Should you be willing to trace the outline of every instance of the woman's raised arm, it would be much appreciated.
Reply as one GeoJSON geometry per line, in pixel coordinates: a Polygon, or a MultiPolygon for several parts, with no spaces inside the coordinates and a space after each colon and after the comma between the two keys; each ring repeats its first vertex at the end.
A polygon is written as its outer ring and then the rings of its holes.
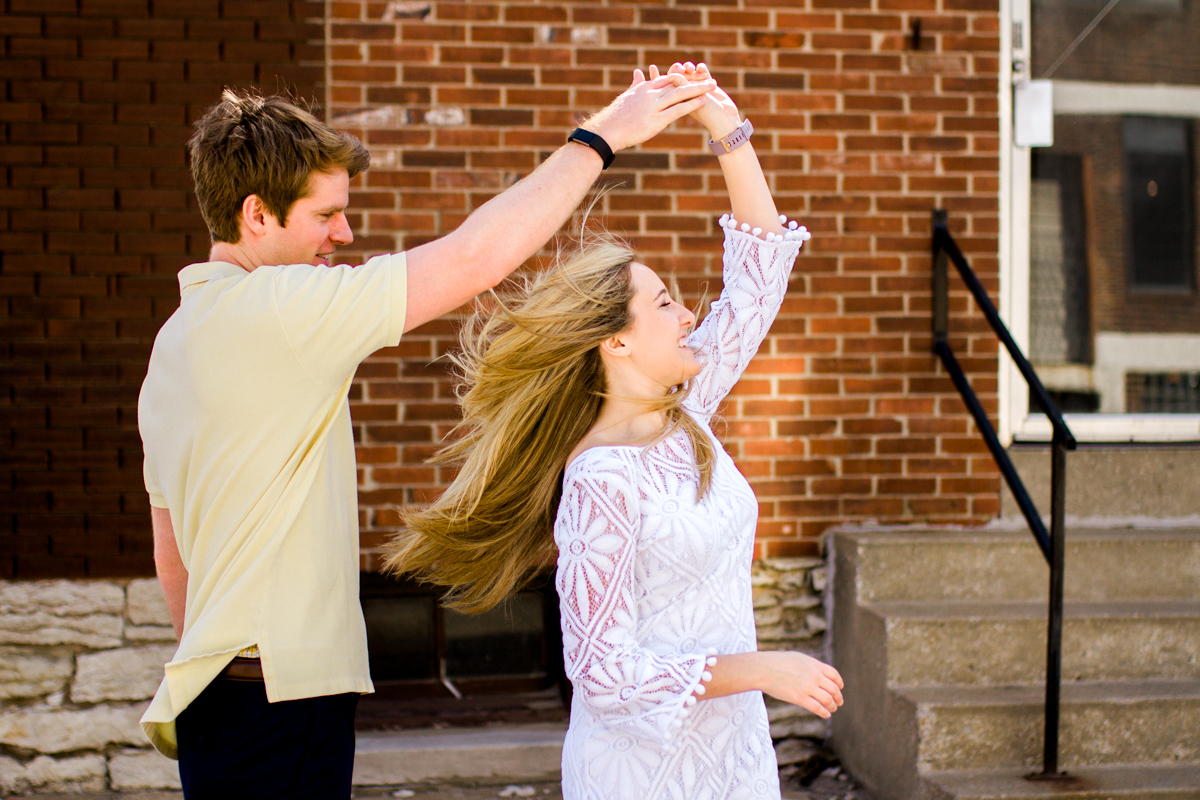
{"type": "MultiPolygon", "coordinates": [[[[779,215],[751,140],[740,146],[718,157],[730,198],[732,214],[737,221],[769,233],[781,234],[785,230],[779,220],[779,215]]],[[[712,141],[717,142],[733,133],[743,122],[737,106],[728,94],[719,86],[704,97],[704,106],[689,114],[706,128],[712,141]]],[[[668,70],[668,74],[683,74],[688,80],[697,82],[713,80],[705,64],[694,65],[689,62],[682,64],[676,63],[668,70]]],[[[657,68],[652,66],[650,70],[652,78],[657,74],[657,68]]]]}

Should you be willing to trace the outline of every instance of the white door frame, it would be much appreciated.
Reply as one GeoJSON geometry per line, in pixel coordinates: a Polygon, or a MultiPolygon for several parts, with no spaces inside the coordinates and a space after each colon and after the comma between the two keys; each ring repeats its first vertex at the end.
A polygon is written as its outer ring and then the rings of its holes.
{"type": "MultiPolygon", "coordinates": [[[[1019,347],[1027,354],[1029,342],[1030,226],[1031,149],[1014,145],[1013,136],[1013,81],[1028,79],[1032,38],[1030,0],[1001,0],[999,102],[1000,114],[1000,237],[999,244],[1000,284],[999,311],[1019,347]]],[[[1074,81],[1054,81],[1054,114],[1138,114],[1200,118],[1200,87],[1182,86],[1114,84],[1074,81]]],[[[1067,414],[1066,420],[1077,440],[1085,442],[1163,442],[1200,440],[1200,415],[1168,414],[1067,414]]],[[[1038,411],[1030,412],[1027,385],[1013,361],[1001,347],[999,358],[999,436],[1005,447],[1015,441],[1049,441],[1051,432],[1048,420],[1038,411]]]]}

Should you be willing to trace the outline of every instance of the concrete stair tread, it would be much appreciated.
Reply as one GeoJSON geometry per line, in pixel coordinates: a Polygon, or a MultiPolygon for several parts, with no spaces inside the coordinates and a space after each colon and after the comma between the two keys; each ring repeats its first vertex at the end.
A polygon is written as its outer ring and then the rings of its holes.
{"type": "Polygon", "coordinates": [[[847,683],[847,705],[832,721],[831,744],[845,768],[882,800],[1200,800],[1200,525],[1191,527],[1102,529],[1068,525],[1065,585],[1066,593],[1059,762],[1087,780],[1069,786],[1023,780],[1040,760],[1044,727],[1047,566],[1027,530],[843,529],[833,532],[833,660],[847,683]]]}
{"type": "MultiPolygon", "coordinates": [[[[1127,703],[1148,700],[1200,700],[1200,679],[1178,680],[1144,680],[1062,683],[1061,699],[1064,704],[1080,702],[1114,702],[1127,703]]],[[[991,705],[1043,705],[1045,697],[1044,685],[985,685],[911,686],[893,687],[893,691],[920,705],[957,705],[968,706],[991,705]]]]}
{"type": "MultiPolygon", "coordinates": [[[[833,535],[834,549],[854,563],[856,587],[852,592],[855,602],[1038,601],[1047,596],[1048,566],[1028,531],[945,529],[906,530],[870,528],[866,529],[838,529],[833,535]]],[[[1200,596],[1200,528],[1152,529],[1070,529],[1067,534],[1065,590],[1067,601],[1192,600],[1200,596]]]]}
{"type": "Polygon", "coordinates": [[[1084,767],[1068,770],[1070,781],[1033,781],[1025,779],[1031,768],[957,771],[926,774],[924,778],[930,786],[932,796],[938,800],[1096,800],[1126,798],[1141,800],[1180,800],[1200,798],[1200,764],[1187,763],[1183,764],[1143,764],[1084,767]]]}
{"type": "Polygon", "coordinates": [[[467,781],[478,782],[517,781],[532,782],[556,780],[560,777],[562,747],[567,725],[559,723],[532,723],[481,728],[458,728],[410,730],[391,732],[361,732],[357,734],[353,783],[358,786],[467,781]]]}
{"type": "MultiPolygon", "coordinates": [[[[1048,610],[1046,601],[900,601],[866,602],[859,604],[861,609],[874,612],[886,617],[918,620],[1023,619],[1028,618],[1043,619],[1047,616],[1048,610]]],[[[1090,601],[1067,600],[1063,605],[1064,619],[1079,618],[1151,618],[1160,617],[1183,618],[1200,616],[1200,599],[1151,600],[1090,601]]]]}
{"type": "MultiPolygon", "coordinates": [[[[966,541],[977,542],[992,541],[997,542],[1028,541],[1030,545],[1036,547],[1031,534],[1027,528],[938,528],[879,527],[875,528],[843,528],[838,531],[875,546],[910,547],[917,543],[941,543],[958,544],[966,541]]],[[[1104,528],[1067,525],[1067,541],[1121,541],[1134,534],[1141,541],[1200,541],[1200,528],[1187,526],[1154,528],[1128,528],[1124,527],[1104,528]]]]}

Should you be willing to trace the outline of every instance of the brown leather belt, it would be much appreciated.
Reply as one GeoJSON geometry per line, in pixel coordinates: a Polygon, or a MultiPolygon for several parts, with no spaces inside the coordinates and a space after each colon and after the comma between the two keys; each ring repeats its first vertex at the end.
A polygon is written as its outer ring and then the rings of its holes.
{"type": "Polygon", "coordinates": [[[219,673],[218,678],[235,681],[264,682],[261,660],[257,658],[246,658],[237,656],[219,673]]]}

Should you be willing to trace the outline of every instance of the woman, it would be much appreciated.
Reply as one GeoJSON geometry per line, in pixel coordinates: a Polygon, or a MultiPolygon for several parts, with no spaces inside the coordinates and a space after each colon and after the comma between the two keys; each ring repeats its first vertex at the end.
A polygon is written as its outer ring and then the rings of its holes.
{"type": "MultiPolygon", "coordinates": [[[[450,604],[466,610],[488,609],[516,589],[555,552],[567,674],[575,689],[563,757],[564,798],[624,799],[780,797],[778,778],[762,691],[826,718],[842,704],[840,677],[834,669],[798,652],[757,652],[749,577],[758,504],[753,493],[709,428],[709,421],[758,348],[782,302],[790,270],[807,232],[779,218],[752,146],[746,142],[719,157],[734,212],[720,221],[725,230],[724,290],[701,327],[628,247],[608,236],[585,236],[578,250],[526,285],[519,298],[493,316],[477,314],[464,331],[458,363],[464,377],[462,437],[438,456],[464,465],[450,488],[432,507],[408,515],[408,532],[392,543],[389,567],[450,588],[450,604]]],[[[718,88],[694,115],[717,142],[739,128],[741,118],[733,101],[718,88]]],[[[708,79],[705,66],[674,65],[669,72],[683,80],[708,79]]]]}

